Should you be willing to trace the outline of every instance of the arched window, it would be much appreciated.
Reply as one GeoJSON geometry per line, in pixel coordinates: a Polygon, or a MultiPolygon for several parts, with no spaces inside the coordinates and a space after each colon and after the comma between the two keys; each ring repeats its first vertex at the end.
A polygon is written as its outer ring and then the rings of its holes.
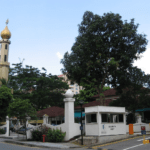
{"type": "Polygon", "coordinates": [[[7,59],[7,56],[5,55],[4,60],[6,63],[7,59]]]}
{"type": "Polygon", "coordinates": [[[7,43],[5,46],[5,49],[7,49],[7,43]]]}

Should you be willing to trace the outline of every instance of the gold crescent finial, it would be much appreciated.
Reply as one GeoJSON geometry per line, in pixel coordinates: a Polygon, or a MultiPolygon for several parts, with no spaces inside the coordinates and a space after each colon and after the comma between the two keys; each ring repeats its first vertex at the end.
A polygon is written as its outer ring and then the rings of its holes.
{"type": "Polygon", "coordinates": [[[7,18],[6,22],[6,26],[9,22],[9,21],[7,18]]]}

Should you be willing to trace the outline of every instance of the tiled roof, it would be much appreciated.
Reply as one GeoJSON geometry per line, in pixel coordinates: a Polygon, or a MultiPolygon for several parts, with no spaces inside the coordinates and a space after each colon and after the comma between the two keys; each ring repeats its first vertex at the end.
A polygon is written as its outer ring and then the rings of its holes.
{"type": "Polygon", "coordinates": [[[63,77],[65,75],[61,74],[63,75],[58,75],[58,77],[63,77]]]}
{"type": "Polygon", "coordinates": [[[38,113],[38,117],[43,117],[44,114],[46,114],[50,117],[64,116],[64,108],[59,107],[55,106],[51,107],[41,110],[36,113],[38,113]]]}
{"type": "MultiPolygon", "coordinates": [[[[105,95],[105,97],[112,96],[116,96],[116,90],[114,89],[111,89],[104,91],[103,95],[104,94],[105,95]]],[[[97,95],[93,96],[94,97],[98,97],[98,93],[97,95]]]]}
{"type": "MultiPolygon", "coordinates": [[[[94,106],[102,106],[100,101],[93,101],[82,105],[82,108],[94,106]]],[[[113,99],[111,99],[107,99],[106,98],[105,103],[107,107],[112,100],[113,99]]],[[[75,109],[80,109],[81,108],[80,105],[78,106],[76,106],[75,109]]]]}

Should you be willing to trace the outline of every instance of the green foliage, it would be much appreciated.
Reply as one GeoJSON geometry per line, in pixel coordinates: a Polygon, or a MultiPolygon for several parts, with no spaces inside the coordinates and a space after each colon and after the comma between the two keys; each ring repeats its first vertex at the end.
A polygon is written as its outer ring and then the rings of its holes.
{"type": "MultiPolygon", "coordinates": [[[[145,75],[145,73],[141,70],[136,67],[131,67],[133,68],[129,68],[129,73],[128,71],[125,75],[127,76],[128,80],[127,79],[128,86],[125,87],[127,88],[117,88],[118,95],[120,95],[120,98],[116,100],[111,102],[109,105],[112,106],[120,106],[124,107],[134,115],[136,109],[140,109],[150,107],[150,98],[148,94],[150,93],[149,84],[149,79],[150,81],[149,75],[145,75]],[[143,88],[146,87],[148,88],[143,88]]],[[[135,117],[133,117],[132,120],[132,122],[135,122],[135,117]]],[[[131,118],[130,116],[129,118],[131,118]]]]}
{"type": "Polygon", "coordinates": [[[6,86],[7,85],[2,85],[0,88],[0,118],[1,120],[7,116],[7,109],[9,105],[9,104],[11,101],[13,97],[11,93],[11,89],[6,86]]]}
{"type": "Polygon", "coordinates": [[[63,106],[63,98],[64,98],[63,94],[68,87],[68,85],[64,82],[62,82],[62,79],[57,77],[56,75],[47,74],[45,68],[41,68],[43,69],[43,72],[42,72],[37,68],[35,68],[31,66],[27,66],[27,64],[24,68],[21,62],[17,64],[13,64],[14,68],[12,68],[10,69],[9,78],[9,85],[14,91],[14,95],[13,93],[14,98],[29,99],[32,104],[36,109],[37,111],[50,106],[63,106]],[[56,100],[57,98],[57,102],[56,100]]]}
{"type": "Polygon", "coordinates": [[[41,136],[43,135],[41,131],[37,130],[32,130],[34,131],[31,131],[32,136],[32,140],[37,141],[42,141],[43,137],[41,136]]]}
{"type": "Polygon", "coordinates": [[[77,83],[82,86],[89,84],[93,89],[94,87],[100,99],[104,98],[99,94],[103,93],[103,87],[106,85],[113,87],[117,87],[119,85],[122,87],[126,87],[129,83],[125,81],[127,81],[129,76],[126,76],[130,67],[132,67],[133,61],[139,59],[139,54],[143,53],[146,49],[147,41],[145,35],[137,33],[138,25],[134,23],[134,18],[129,22],[121,20],[121,16],[119,14],[109,13],[105,13],[103,16],[95,15],[92,12],[86,11],[83,16],[83,20],[79,26],[79,34],[76,39],[76,40],[71,49],[71,53],[66,52],[63,59],[61,61],[64,67],[62,70],[63,73],[67,73],[67,77],[71,80],[77,83]]]}
{"type": "Polygon", "coordinates": [[[0,129],[0,134],[5,134],[5,130],[4,129],[0,129]]]}
{"type": "Polygon", "coordinates": [[[134,124],[135,123],[135,119],[133,118],[135,118],[135,114],[131,113],[130,112],[127,116],[127,124],[134,124]]]}
{"type": "MultiPolygon", "coordinates": [[[[81,90],[80,89],[80,93],[75,95],[74,96],[75,100],[76,98],[75,105],[75,106],[79,105],[79,101],[82,100],[85,102],[83,103],[87,103],[94,100],[94,98],[91,98],[95,95],[97,95],[97,91],[96,90],[92,85],[93,84],[89,84],[85,85],[85,83],[83,87],[85,89],[81,90]]],[[[104,86],[103,89],[103,91],[102,92],[106,91],[107,90],[111,88],[109,87],[104,86]]],[[[101,93],[101,94],[103,97],[104,95],[101,93]]]]}
{"type": "Polygon", "coordinates": [[[62,142],[64,138],[66,133],[64,133],[60,130],[58,129],[54,130],[56,129],[51,130],[53,129],[49,129],[48,132],[47,137],[50,142],[62,142]]]}
{"type": "Polygon", "coordinates": [[[8,111],[8,116],[11,117],[16,116],[17,118],[24,119],[28,116],[32,117],[33,115],[33,117],[36,116],[36,112],[35,108],[31,105],[30,100],[27,99],[23,100],[19,98],[17,98],[13,100],[12,103],[9,104],[8,111]]]}

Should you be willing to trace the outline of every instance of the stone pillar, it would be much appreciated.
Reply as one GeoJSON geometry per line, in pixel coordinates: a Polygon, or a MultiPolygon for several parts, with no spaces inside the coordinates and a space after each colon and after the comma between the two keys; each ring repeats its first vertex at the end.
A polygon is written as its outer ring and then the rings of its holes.
{"type": "Polygon", "coordinates": [[[6,136],[9,136],[9,118],[10,117],[6,116],[6,136]]]}
{"type": "Polygon", "coordinates": [[[101,134],[101,115],[98,110],[97,114],[97,118],[98,130],[98,136],[102,135],[101,134]]]}
{"type": "Polygon", "coordinates": [[[142,123],[142,118],[141,120],[142,116],[140,115],[138,115],[137,118],[137,123],[140,124],[142,123]]]}
{"type": "Polygon", "coordinates": [[[66,131],[66,135],[65,140],[69,140],[71,137],[71,133],[73,129],[74,119],[74,103],[75,99],[73,98],[72,98],[74,94],[73,93],[70,89],[65,93],[65,97],[67,98],[64,99],[65,111],[65,121],[66,131]]]}
{"type": "Polygon", "coordinates": [[[43,124],[48,124],[48,117],[50,117],[46,114],[44,115],[43,116],[43,124]]]}
{"type": "Polygon", "coordinates": [[[28,120],[26,120],[26,127],[28,127],[28,120]]]}

